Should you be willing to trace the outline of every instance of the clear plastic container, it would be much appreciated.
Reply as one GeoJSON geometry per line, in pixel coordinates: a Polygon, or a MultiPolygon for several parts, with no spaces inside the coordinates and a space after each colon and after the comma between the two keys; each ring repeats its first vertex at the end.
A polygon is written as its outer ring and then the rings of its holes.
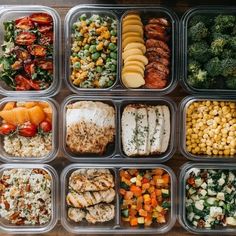
{"type": "Polygon", "coordinates": [[[223,89],[205,89],[195,88],[189,84],[187,80],[188,74],[187,68],[188,62],[188,25],[191,18],[197,15],[205,15],[209,17],[210,18],[220,14],[231,14],[236,15],[236,8],[231,6],[202,6],[198,7],[195,7],[188,10],[182,17],[180,22],[181,26],[181,30],[180,35],[182,37],[181,48],[180,46],[181,56],[181,71],[180,80],[181,84],[186,91],[192,94],[200,94],[204,95],[204,94],[208,95],[209,94],[213,95],[217,93],[218,94],[231,94],[231,95],[235,94],[235,90],[223,89]]]}
{"type": "MultiPolygon", "coordinates": [[[[8,21],[14,20],[26,16],[28,16],[33,13],[46,13],[50,15],[53,19],[53,59],[53,79],[52,83],[49,88],[44,90],[32,91],[14,91],[2,81],[0,81],[0,93],[6,96],[27,96],[25,97],[31,96],[35,97],[44,96],[53,96],[59,91],[61,83],[61,60],[59,55],[60,45],[60,17],[56,10],[47,6],[31,5],[22,6],[18,5],[5,5],[0,8],[0,44],[3,44],[4,40],[5,30],[4,32],[3,22],[8,21]]],[[[3,53],[2,48],[0,51],[0,55],[4,54],[3,53]]]]}
{"type": "Polygon", "coordinates": [[[57,223],[59,210],[57,205],[59,200],[58,195],[59,195],[58,186],[58,177],[57,173],[54,168],[48,165],[44,164],[4,164],[0,166],[0,175],[2,175],[5,170],[16,169],[41,169],[47,171],[50,176],[51,176],[52,180],[51,189],[52,189],[51,193],[52,205],[52,212],[50,221],[46,224],[42,225],[15,225],[8,222],[2,218],[0,218],[0,228],[2,232],[12,234],[39,234],[46,233],[50,231],[55,227],[57,223]]]}
{"type": "Polygon", "coordinates": [[[213,101],[225,101],[236,102],[236,100],[232,98],[232,99],[224,97],[208,96],[209,97],[203,96],[200,97],[196,96],[188,96],[182,100],[179,106],[179,113],[180,125],[179,136],[180,134],[179,141],[179,148],[182,154],[187,158],[194,161],[211,161],[215,163],[216,162],[235,161],[235,156],[220,156],[212,155],[214,156],[202,155],[194,155],[187,151],[186,146],[186,112],[191,103],[198,101],[208,101],[206,100],[213,101]]]}
{"type": "Polygon", "coordinates": [[[40,102],[40,101],[47,102],[50,106],[52,110],[52,148],[50,152],[45,156],[39,157],[19,157],[13,156],[7,153],[4,149],[4,139],[2,135],[0,138],[0,160],[4,162],[15,162],[20,163],[24,162],[28,163],[32,162],[37,163],[44,163],[52,161],[56,156],[58,152],[58,106],[56,102],[52,99],[44,98],[32,98],[30,97],[26,98],[22,97],[20,98],[13,97],[9,98],[3,98],[0,102],[0,112],[6,104],[6,103],[11,102],[27,102],[31,101],[40,102]]]}
{"type": "Polygon", "coordinates": [[[128,94],[139,95],[143,93],[143,92],[153,94],[157,92],[159,96],[169,93],[174,89],[177,83],[178,75],[178,32],[178,18],[176,14],[170,10],[170,9],[154,5],[150,6],[139,6],[135,7],[130,5],[124,6],[115,6],[93,5],[81,5],[72,8],[67,14],[65,20],[65,53],[66,51],[65,60],[65,81],[70,90],[75,93],[85,94],[86,93],[98,93],[110,95],[119,94],[119,95],[128,94]],[[165,17],[169,19],[172,25],[172,41],[171,45],[172,49],[171,66],[171,73],[169,85],[163,89],[145,89],[141,88],[137,89],[128,89],[123,85],[121,81],[122,59],[122,52],[121,37],[122,29],[121,25],[123,16],[131,11],[139,12],[146,21],[147,16],[156,17],[165,17]],[[72,24],[76,21],[77,17],[84,13],[95,14],[106,14],[110,16],[114,16],[118,21],[118,59],[117,76],[116,81],[111,87],[104,89],[99,89],[95,88],[91,89],[87,89],[79,88],[73,85],[70,80],[70,75],[71,71],[70,67],[71,43],[71,34],[72,24]]]}
{"type": "Polygon", "coordinates": [[[125,168],[142,169],[150,169],[161,168],[168,172],[171,178],[171,206],[169,215],[169,219],[167,223],[160,226],[140,228],[136,227],[128,227],[121,222],[119,194],[119,171],[125,167],[121,164],[112,165],[110,164],[71,164],[64,169],[61,174],[61,221],[62,225],[68,232],[76,234],[90,234],[95,233],[106,234],[104,233],[113,234],[162,234],[167,232],[174,226],[176,219],[176,178],[174,173],[169,167],[162,165],[154,164],[150,165],[142,164],[143,165],[138,164],[134,165],[130,164],[126,164],[125,168]],[[67,212],[67,207],[65,199],[68,189],[68,183],[70,174],[74,171],[81,168],[106,168],[110,170],[114,174],[115,180],[115,186],[116,194],[115,207],[116,211],[114,220],[106,223],[93,225],[88,223],[83,222],[79,223],[75,223],[68,219],[67,212]]]}
{"type": "Polygon", "coordinates": [[[62,149],[65,154],[66,158],[73,162],[84,162],[88,161],[101,162],[113,161],[117,163],[123,163],[121,162],[130,163],[154,163],[161,163],[166,161],[170,159],[174,154],[176,147],[175,142],[176,144],[176,106],[174,102],[169,98],[149,97],[144,99],[136,97],[124,97],[120,98],[114,97],[105,98],[102,96],[89,96],[89,97],[73,95],[66,98],[62,104],[61,114],[62,118],[62,129],[63,127],[61,143],[62,149]],[[104,155],[89,155],[83,154],[79,155],[70,151],[66,144],[66,106],[69,104],[78,101],[100,101],[114,106],[116,112],[115,119],[116,129],[116,133],[114,144],[109,144],[104,155]],[[124,106],[132,103],[146,104],[155,105],[166,105],[169,107],[171,116],[171,132],[169,144],[168,148],[166,152],[160,155],[133,157],[132,158],[125,155],[122,148],[121,135],[121,118],[124,106]]]}
{"type": "Polygon", "coordinates": [[[234,227],[219,227],[215,229],[211,229],[197,228],[189,224],[186,218],[185,204],[186,188],[185,189],[186,184],[186,180],[193,169],[197,168],[200,169],[210,169],[231,170],[236,170],[236,166],[235,164],[215,163],[187,163],[182,166],[181,167],[181,171],[179,177],[179,207],[178,218],[180,223],[185,229],[191,233],[200,234],[200,235],[211,234],[223,235],[224,234],[235,234],[236,232],[236,228],[234,227]]]}

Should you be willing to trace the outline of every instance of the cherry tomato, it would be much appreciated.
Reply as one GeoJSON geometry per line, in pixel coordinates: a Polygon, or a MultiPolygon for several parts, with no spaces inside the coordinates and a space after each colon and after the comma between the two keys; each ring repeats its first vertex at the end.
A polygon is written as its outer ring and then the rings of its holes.
{"type": "Polygon", "coordinates": [[[2,124],[0,127],[0,135],[9,135],[10,133],[15,131],[16,130],[16,126],[12,124],[2,124]]]}
{"type": "Polygon", "coordinates": [[[35,73],[35,66],[34,62],[29,62],[31,63],[27,63],[24,65],[24,69],[27,74],[31,76],[35,73]]]}
{"type": "Polygon", "coordinates": [[[52,130],[52,126],[50,122],[45,120],[46,121],[41,122],[39,126],[42,131],[46,133],[51,131],[52,130]]]}
{"type": "Polygon", "coordinates": [[[34,43],[36,39],[36,38],[35,34],[34,34],[30,32],[22,32],[18,34],[15,40],[17,44],[22,45],[30,45],[34,43]]]}
{"type": "Polygon", "coordinates": [[[29,123],[26,123],[20,127],[19,130],[19,135],[26,137],[34,137],[36,135],[37,131],[37,127],[33,124],[29,123]]]}
{"type": "Polygon", "coordinates": [[[31,55],[35,56],[44,57],[46,54],[46,48],[43,46],[34,44],[34,45],[29,46],[27,47],[31,54],[31,55]]]}
{"type": "Polygon", "coordinates": [[[51,25],[41,25],[38,27],[38,31],[43,34],[52,30],[53,28],[53,26],[51,25]]]}
{"type": "Polygon", "coordinates": [[[53,62],[49,60],[42,60],[38,62],[38,66],[42,69],[47,70],[53,70],[53,62]]]}
{"type": "Polygon", "coordinates": [[[15,19],[15,24],[16,28],[24,30],[29,30],[34,28],[34,24],[33,23],[29,17],[22,17],[24,18],[20,18],[16,20],[15,19]]]}
{"type": "Polygon", "coordinates": [[[34,14],[30,15],[30,19],[34,22],[40,25],[50,24],[53,20],[51,16],[49,14],[45,13],[32,13],[34,14]]]}
{"type": "Polygon", "coordinates": [[[46,45],[51,44],[53,41],[53,33],[54,32],[50,31],[48,32],[47,32],[41,35],[40,39],[39,39],[41,44],[46,45]]]}

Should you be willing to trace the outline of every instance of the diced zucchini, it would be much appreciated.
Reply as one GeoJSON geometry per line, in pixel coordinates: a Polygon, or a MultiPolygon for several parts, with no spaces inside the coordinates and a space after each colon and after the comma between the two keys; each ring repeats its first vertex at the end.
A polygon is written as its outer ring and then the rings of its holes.
{"type": "Polygon", "coordinates": [[[199,215],[195,215],[194,218],[194,219],[199,220],[201,217],[199,215]]]}
{"type": "Polygon", "coordinates": [[[129,184],[128,186],[125,182],[121,182],[120,184],[120,188],[122,188],[126,190],[129,190],[130,186],[129,188],[129,184]]]}
{"type": "Polygon", "coordinates": [[[230,170],[229,174],[228,179],[229,182],[233,182],[235,180],[235,176],[230,170]]]}
{"type": "Polygon", "coordinates": [[[196,189],[192,187],[191,187],[188,192],[189,192],[190,195],[194,194],[195,192],[196,194],[196,189]]]}
{"type": "Polygon", "coordinates": [[[203,206],[204,201],[202,200],[198,200],[200,201],[196,201],[195,204],[195,208],[198,210],[202,211],[204,208],[204,204],[203,206]]]}
{"type": "Polygon", "coordinates": [[[223,207],[225,205],[224,201],[219,201],[219,204],[217,204],[221,207],[223,207]]]}
{"type": "Polygon", "coordinates": [[[214,205],[214,204],[216,200],[217,199],[213,197],[209,197],[206,201],[209,205],[214,205]]]}
{"type": "Polygon", "coordinates": [[[202,182],[204,183],[200,186],[204,189],[208,188],[207,187],[207,186],[206,182],[202,182]]]}
{"type": "Polygon", "coordinates": [[[137,178],[135,177],[134,177],[130,179],[131,184],[132,183],[136,183],[137,178]]]}
{"type": "Polygon", "coordinates": [[[187,219],[192,222],[195,215],[192,211],[191,214],[190,212],[187,216],[187,219]]]}
{"type": "Polygon", "coordinates": [[[208,195],[211,196],[215,196],[217,193],[213,190],[209,188],[206,190],[208,191],[208,195]]]}
{"type": "Polygon", "coordinates": [[[218,181],[218,183],[220,186],[224,185],[225,181],[225,179],[224,178],[220,178],[218,181]]]}
{"type": "Polygon", "coordinates": [[[144,224],[145,220],[144,221],[144,217],[139,217],[137,218],[138,224],[144,224]]]}
{"type": "Polygon", "coordinates": [[[202,196],[206,196],[207,192],[205,189],[201,189],[200,192],[200,193],[202,196]]]}
{"type": "Polygon", "coordinates": [[[123,217],[128,218],[129,216],[129,210],[127,209],[123,210],[122,209],[121,213],[123,217]]]}
{"type": "Polygon", "coordinates": [[[193,223],[193,225],[197,227],[198,226],[198,222],[196,221],[191,222],[193,223]]]}
{"type": "Polygon", "coordinates": [[[195,183],[196,187],[200,187],[202,185],[203,181],[204,180],[200,177],[198,177],[195,179],[195,183]]]}
{"type": "Polygon", "coordinates": [[[163,189],[161,190],[162,192],[162,196],[165,198],[169,197],[169,190],[167,189],[163,189]]]}
{"type": "Polygon", "coordinates": [[[165,200],[162,204],[162,206],[165,210],[166,209],[171,207],[171,203],[166,201],[165,200]]]}
{"type": "Polygon", "coordinates": [[[224,193],[223,192],[219,192],[219,194],[218,192],[216,198],[223,201],[225,200],[224,193]]]}

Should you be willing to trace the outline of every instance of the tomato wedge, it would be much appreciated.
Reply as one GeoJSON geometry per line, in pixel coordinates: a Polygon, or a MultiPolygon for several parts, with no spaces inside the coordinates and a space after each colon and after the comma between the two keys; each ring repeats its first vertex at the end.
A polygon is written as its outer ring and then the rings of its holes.
{"type": "Polygon", "coordinates": [[[16,126],[12,124],[2,124],[0,127],[0,135],[8,135],[16,130],[16,126]]]}
{"type": "Polygon", "coordinates": [[[30,15],[30,19],[34,22],[40,25],[50,24],[53,20],[51,16],[49,14],[45,13],[32,13],[34,14],[30,15]]]}
{"type": "Polygon", "coordinates": [[[42,60],[37,63],[40,68],[44,70],[53,70],[53,62],[49,60],[42,60]]]}
{"type": "Polygon", "coordinates": [[[16,77],[15,75],[16,86],[17,84],[16,89],[18,91],[24,91],[32,89],[36,90],[40,90],[40,86],[39,85],[36,81],[31,80],[26,77],[21,75],[17,75],[16,77]]]}
{"type": "Polygon", "coordinates": [[[52,130],[52,126],[51,122],[44,120],[46,121],[42,121],[39,126],[42,131],[46,133],[51,131],[52,130]]]}
{"type": "Polygon", "coordinates": [[[52,43],[53,41],[53,33],[54,32],[50,31],[49,32],[42,34],[39,40],[41,41],[39,42],[43,45],[48,45],[52,43]]]}
{"type": "Polygon", "coordinates": [[[43,34],[52,30],[53,28],[53,26],[51,25],[41,25],[38,27],[38,31],[43,34]]]}
{"type": "Polygon", "coordinates": [[[34,43],[36,39],[36,38],[35,34],[34,34],[30,32],[22,32],[18,34],[15,40],[16,42],[16,44],[23,45],[30,45],[34,43]]]}
{"type": "Polygon", "coordinates": [[[31,55],[36,56],[42,57],[46,56],[46,49],[45,47],[41,45],[35,45],[37,44],[33,45],[27,47],[30,52],[31,55]]]}
{"type": "Polygon", "coordinates": [[[15,24],[16,28],[24,30],[29,30],[34,28],[34,24],[33,23],[29,17],[22,17],[24,18],[20,18],[16,20],[15,19],[15,24]]]}
{"type": "Polygon", "coordinates": [[[27,74],[31,76],[35,73],[35,66],[34,62],[29,62],[31,63],[27,63],[24,65],[24,69],[27,74]]]}
{"type": "Polygon", "coordinates": [[[35,136],[37,132],[37,128],[34,124],[30,123],[25,123],[24,125],[19,128],[19,135],[26,137],[31,137],[35,136]]]}

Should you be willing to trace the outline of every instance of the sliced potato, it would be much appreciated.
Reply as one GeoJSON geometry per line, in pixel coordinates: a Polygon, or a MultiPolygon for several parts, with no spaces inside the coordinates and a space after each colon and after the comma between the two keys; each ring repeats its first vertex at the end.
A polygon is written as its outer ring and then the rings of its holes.
{"type": "Polygon", "coordinates": [[[129,32],[139,32],[141,36],[142,34],[143,36],[143,27],[139,25],[127,25],[123,27],[122,32],[123,34],[129,32]]]}
{"type": "Polygon", "coordinates": [[[144,43],[144,39],[141,37],[128,37],[124,40],[123,40],[122,44],[122,48],[124,48],[128,45],[127,44],[134,42],[137,42],[145,44],[144,43]]]}
{"type": "Polygon", "coordinates": [[[124,17],[122,22],[125,23],[123,22],[128,21],[132,19],[133,20],[140,20],[141,22],[141,19],[139,15],[137,14],[129,14],[124,17]]]}
{"type": "Polygon", "coordinates": [[[127,73],[125,72],[129,73],[129,72],[133,73],[134,71],[134,73],[139,72],[144,78],[144,70],[140,67],[137,65],[131,65],[127,66],[124,66],[122,72],[123,73],[127,73]]]}
{"type": "Polygon", "coordinates": [[[145,65],[149,64],[148,63],[148,60],[145,56],[141,55],[132,55],[128,57],[127,57],[125,61],[124,60],[124,64],[128,61],[140,61],[145,65]]]}
{"type": "Polygon", "coordinates": [[[135,73],[133,72],[126,72],[122,74],[122,80],[125,86],[127,86],[129,88],[137,88],[145,84],[145,81],[143,77],[140,73],[136,72],[135,73]]]}
{"type": "Polygon", "coordinates": [[[134,48],[138,48],[142,50],[143,54],[146,52],[146,48],[144,44],[142,43],[133,42],[128,44],[127,45],[124,49],[124,51],[134,48]]]}
{"type": "Polygon", "coordinates": [[[125,21],[122,23],[123,28],[124,27],[127,25],[141,25],[139,26],[143,27],[143,25],[141,21],[142,20],[131,19],[129,19],[125,21]]]}
{"type": "Polygon", "coordinates": [[[128,56],[135,55],[143,55],[143,53],[140,49],[136,48],[131,49],[127,50],[126,51],[122,53],[122,59],[125,60],[128,56]]]}
{"type": "Polygon", "coordinates": [[[123,65],[126,66],[131,66],[129,65],[134,66],[138,66],[143,70],[145,70],[145,64],[144,66],[143,62],[137,61],[128,61],[123,65]]]}
{"type": "Polygon", "coordinates": [[[128,32],[123,34],[122,35],[122,41],[128,37],[142,37],[142,34],[141,36],[139,32],[128,32]]]}

